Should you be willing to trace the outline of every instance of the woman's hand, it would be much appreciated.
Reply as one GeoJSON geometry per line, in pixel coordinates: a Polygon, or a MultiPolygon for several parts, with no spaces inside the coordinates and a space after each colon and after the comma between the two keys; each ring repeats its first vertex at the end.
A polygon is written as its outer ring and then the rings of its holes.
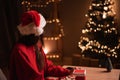
{"type": "Polygon", "coordinates": [[[67,68],[70,72],[70,74],[72,74],[74,70],[74,68],[72,67],[67,67],[66,70],[67,68]]]}

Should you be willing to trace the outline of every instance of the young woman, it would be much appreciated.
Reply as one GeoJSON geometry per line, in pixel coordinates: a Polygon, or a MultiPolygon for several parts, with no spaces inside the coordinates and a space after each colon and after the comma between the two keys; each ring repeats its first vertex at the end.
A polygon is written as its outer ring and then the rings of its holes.
{"type": "Polygon", "coordinates": [[[10,60],[10,80],[45,80],[45,77],[50,76],[61,77],[66,76],[70,74],[71,74],[72,70],[65,69],[60,66],[55,66],[51,61],[47,60],[43,50],[42,48],[42,44],[40,38],[42,38],[43,29],[46,24],[46,22],[44,18],[41,14],[36,11],[30,10],[32,11],[25,12],[22,17],[21,19],[21,23],[18,27],[19,33],[20,31],[21,36],[18,41],[15,45],[12,52],[10,60]]]}

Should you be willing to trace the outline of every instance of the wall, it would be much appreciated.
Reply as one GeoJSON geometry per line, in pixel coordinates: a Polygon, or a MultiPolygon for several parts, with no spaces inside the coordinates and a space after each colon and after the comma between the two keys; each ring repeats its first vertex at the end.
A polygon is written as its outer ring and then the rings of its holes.
{"type": "MultiPolygon", "coordinates": [[[[116,18],[118,26],[118,30],[120,31],[119,27],[120,29],[120,13],[119,15],[120,11],[120,5],[119,7],[120,3],[120,0],[112,0],[115,2],[115,6],[116,18]]],[[[120,33],[120,32],[119,31],[119,33],[120,33]]]]}
{"type": "Polygon", "coordinates": [[[86,21],[87,17],[86,19],[85,14],[87,13],[89,5],[90,5],[90,0],[73,0],[75,1],[71,0],[62,0],[60,7],[60,14],[61,22],[63,23],[65,35],[63,41],[63,46],[64,56],[70,56],[74,53],[80,53],[80,49],[77,47],[81,32],[82,26],[83,28],[86,21]]]}

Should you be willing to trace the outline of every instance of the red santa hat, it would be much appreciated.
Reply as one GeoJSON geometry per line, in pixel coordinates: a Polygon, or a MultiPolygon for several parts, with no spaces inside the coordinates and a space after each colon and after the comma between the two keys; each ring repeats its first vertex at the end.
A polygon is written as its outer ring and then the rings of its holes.
{"type": "Polygon", "coordinates": [[[34,35],[38,36],[42,34],[44,30],[43,29],[46,24],[45,18],[39,13],[37,11],[31,10],[32,11],[28,11],[23,14],[21,19],[21,23],[17,26],[19,31],[21,35],[25,35],[36,34],[34,35]]]}

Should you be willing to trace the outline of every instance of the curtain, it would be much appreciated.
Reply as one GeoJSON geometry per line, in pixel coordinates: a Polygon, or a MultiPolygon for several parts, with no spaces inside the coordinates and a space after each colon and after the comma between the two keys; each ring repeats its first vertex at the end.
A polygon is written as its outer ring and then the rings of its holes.
{"type": "Polygon", "coordinates": [[[13,46],[16,41],[17,37],[17,27],[16,27],[19,23],[19,21],[20,15],[22,11],[21,6],[21,1],[19,0],[0,0],[0,67],[5,66],[7,66],[9,63],[9,59],[11,51],[11,50],[13,46]]]}

